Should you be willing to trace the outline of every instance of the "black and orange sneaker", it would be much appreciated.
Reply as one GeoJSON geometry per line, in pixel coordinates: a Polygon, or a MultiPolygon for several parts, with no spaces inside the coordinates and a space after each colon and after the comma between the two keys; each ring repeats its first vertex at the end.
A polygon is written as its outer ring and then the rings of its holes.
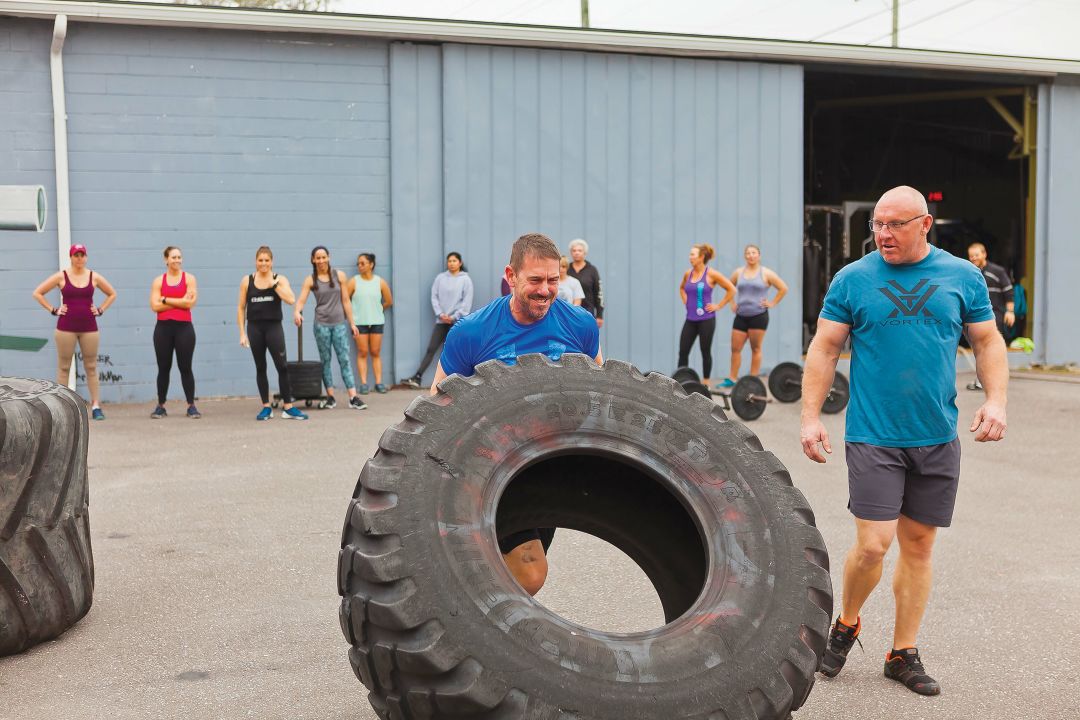
{"type": "Polygon", "coordinates": [[[931,677],[927,675],[919,655],[917,648],[912,647],[898,650],[894,649],[887,655],[884,670],[885,677],[898,681],[914,692],[923,695],[940,695],[940,685],[931,677]]]}
{"type": "Polygon", "coordinates": [[[820,671],[826,677],[835,677],[845,664],[847,656],[854,643],[858,642],[861,649],[862,645],[858,637],[861,627],[861,618],[857,620],[856,626],[852,627],[842,623],[838,616],[831,630],[828,644],[825,650],[820,671]]]}

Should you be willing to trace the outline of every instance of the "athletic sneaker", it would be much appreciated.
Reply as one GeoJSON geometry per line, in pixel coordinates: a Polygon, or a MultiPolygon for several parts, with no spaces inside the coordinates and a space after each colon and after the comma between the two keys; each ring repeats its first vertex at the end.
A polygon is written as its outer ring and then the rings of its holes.
{"type": "Polygon", "coordinates": [[[984,389],[980,382],[977,380],[966,385],[966,389],[970,391],[976,391],[984,389]]]}
{"type": "Polygon", "coordinates": [[[370,392],[367,384],[362,384],[357,387],[357,392],[362,395],[366,395],[370,392]]]}
{"type": "Polygon", "coordinates": [[[829,640],[823,658],[820,672],[827,677],[834,677],[839,673],[846,661],[847,655],[856,641],[862,649],[862,644],[858,637],[861,627],[861,617],[854,628],[841,622],[838,616],[831,630],[829,640]]]}
{"type": "Polygon", "coordinates": [[[408,378],[401,381],[402,384],[415,389],[420,389],[421,385],[421,377],[419,375],[408,378]]]}
{"type": "Polygon", "coordinates": [[[384,394],[388,392],[388,390],[386,386],[380,383],[374,386],[374,389],[377,393],[384,394]]]}
{"type": "Polygon", "coordinates": [[[293,407],[284,410],[280,416],[284,419],[307,420],[308,416],[297,408],[293,407]]]}
{"type": "Polygon", "coordinates": [[[914,692],[923,695],[940,695],[940,685],[931,677],[927,675],[920,658],[917,648],[912,647],[899,650],[894,649],[887,655],[884,670],[885,677],[898,681],[914,692]]]}
{"type": "Polygon", "coordinates": [[[323,409],[334,409],[337,404],[335,396],[329,396],[323,405],[323,409]]]}
{"type": "Polygon", "coordinates": [[[187,409],[186,414],[188,418],[195,419],[199,419],[202,417],[200,413],[194,404],[191,404],[187,409]]]}
{"type": "Polygon", "coordinates": [[[733,387],[736,383],[730,378],[725,378],[722,382],[715,386],[716,389],[725,389],[733,387]]]}
{"type": "Polygon", "coordinates": [[[161,419],[166,417],[167,413],[166,409],[161,405],[157,405],[150,415],[151,419],[161,419]]]}
{"type": "Polygon", "coordinates": [[[106,420],[105,415],[100,407],[92,408],[92,420],[106,420]]]}
{"type": "Polygon", "coordinates": [[[349,405],[352,409],[360,410],[364,410],[368,408],[367,404],[362,401],[360,397],[357,395],[350,398],[349,405]]]}
{"type": "Polygon", "coordinates": [[[257,415],[256,420],[261,421],[265,421],[273,418],[273,410],[269,407],[263,407],[259,414],[257,415]]]}

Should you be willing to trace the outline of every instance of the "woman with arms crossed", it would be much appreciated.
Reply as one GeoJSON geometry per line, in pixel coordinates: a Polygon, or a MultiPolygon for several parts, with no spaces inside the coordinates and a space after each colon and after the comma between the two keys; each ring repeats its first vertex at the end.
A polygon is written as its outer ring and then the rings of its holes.
{"type": "Polygon", "coordinates": [[[243,278],[240,284],[237,315],[241,346],[250,348],[255,362],[257,374],[256,379],[263,407],[255,419],[262,421],[272,419],[273,413],[270,403],[269,386],[266,371],[266,352],[269,351],[278,373],[280,395],[284,409],[281,415],[283,419],[307,420],[309,416],[293,406],[286,363],[285,343],[282,325],[282,301],[291,305],[295,303],[295,296],[286,277],[273,273],[273,256],[269,247],[263,246],[256,251],[256,272],[243,278]]]}
{"type": "Polygon", "coordinates": [[[33,291],[34,299],[58,319],[54,336],[58,359],[57,384],[67,385],[76,345],[81,353],[86,382],[91,398],[91,415],[94,420],[104,420],[105,416],[100,406],[99,380],[96,368],[100,337],[96,320],[116,300],[116,292],[103,276],[87,269],[86,264],[87,251],[85,245],[75,244],[69,248],[70,269],[52,274],[33,291]],[[55,288],[60,289],[61,303],[54,307],[43,295],[55,288]],[[107,296],[99,307],[92,302],[96,288],[107,296]]]}
{"type": "Polygon", "coordinates": [[[175,355],[188,408],[186,413],[189,418],[198,419],[201,415],[195,405],[195,386],[192,368],[192,362],[196,341],[191,311],[197,300],[197,288],[195,276],[182,271],[182,254],[179,248],[170,245],[163,250],[167,271],[153,280],[149,301],[151,310],[158,314],[153,339],[158,369],[157,378],[157,391],[158,403],[151,415],[151,419],[161,419],[167,416],[165,406],[169,386],[173,355],[175,355]]]}

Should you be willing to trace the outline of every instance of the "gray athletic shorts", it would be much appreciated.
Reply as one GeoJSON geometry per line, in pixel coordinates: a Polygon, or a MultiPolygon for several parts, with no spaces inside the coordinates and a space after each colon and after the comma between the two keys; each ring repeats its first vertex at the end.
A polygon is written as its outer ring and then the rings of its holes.
{"type": "Polygon", "coordinates": [[[846,443],[846,458],[849,476],[849,509],[857,518],[874,521],[896,520],[900,514],[927,525],[947,528],[951,523],[958,485],[961,453],[959,439],[947,443],[918,447],[894,448],[861,443],[846,443]]]}

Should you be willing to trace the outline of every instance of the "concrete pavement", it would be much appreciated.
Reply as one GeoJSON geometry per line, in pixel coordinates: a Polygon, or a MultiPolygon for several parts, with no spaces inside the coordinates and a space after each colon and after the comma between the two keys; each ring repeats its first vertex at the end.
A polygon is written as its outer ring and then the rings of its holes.
{"type": "MultiPolygon", "coordinates": [[[[336,615],[335,565],[342,523],[357,475],[384,428],[397,420],[415,392],[369,396],[370,410],[311,411],[311,421],[254,422],[259,403],[250,399],[202,400],[203,420],[187,420],[175,401],[166,420],[150,421],[150,406],[107,406],[108,421],[92,424],[90,445],[91,523],[96,570],[95,603],[88,616],[61,638],[0,662],[0,718],[301,718],[374,720],[362,686],[352,674],[336,615]]],[[[856,647],[845,670],[835,680],[820,679],[797,720],[884,717],[997,720],[1074,718],[1080,714],[1080,666],[1074,654],[1080,630],[1080,548],[1074,528],[1080,513],[1080,447],[1074,429],[1080,413],[1080,386],[1023,379],[1011,383],[1008,439],[996,445],[975,444],[962,426],[963,475],[954,527],[941,532],[936,557],[936,582],[920,643],[925,663],[944,687],[938,698],[920,698],[880,675],[890,638],[892,598],[888,581],[896,551],[891,552],[885,578],[863,613],[865,654],[856,647]]],[[[663,623],[656,595],[642,573],[616,550],[589,536],[562,530],[552,550],[550,580],[539,599],[551,609],[577,622],[613,632],[646,629],[663,623]]],[[[822,467],[805,460],[798,445],[798,406],[773,404],[750,426],[784,463],[813,506],[831,555],[837,596],[842,562],[852,534],[841,451],[822,467]]],[[[962,390],[971,377],[959,376],[961,425],[968,423],[982,395],[962,390]]],[[[840,449],[843,415],[826,420],[840,449]]]]}

